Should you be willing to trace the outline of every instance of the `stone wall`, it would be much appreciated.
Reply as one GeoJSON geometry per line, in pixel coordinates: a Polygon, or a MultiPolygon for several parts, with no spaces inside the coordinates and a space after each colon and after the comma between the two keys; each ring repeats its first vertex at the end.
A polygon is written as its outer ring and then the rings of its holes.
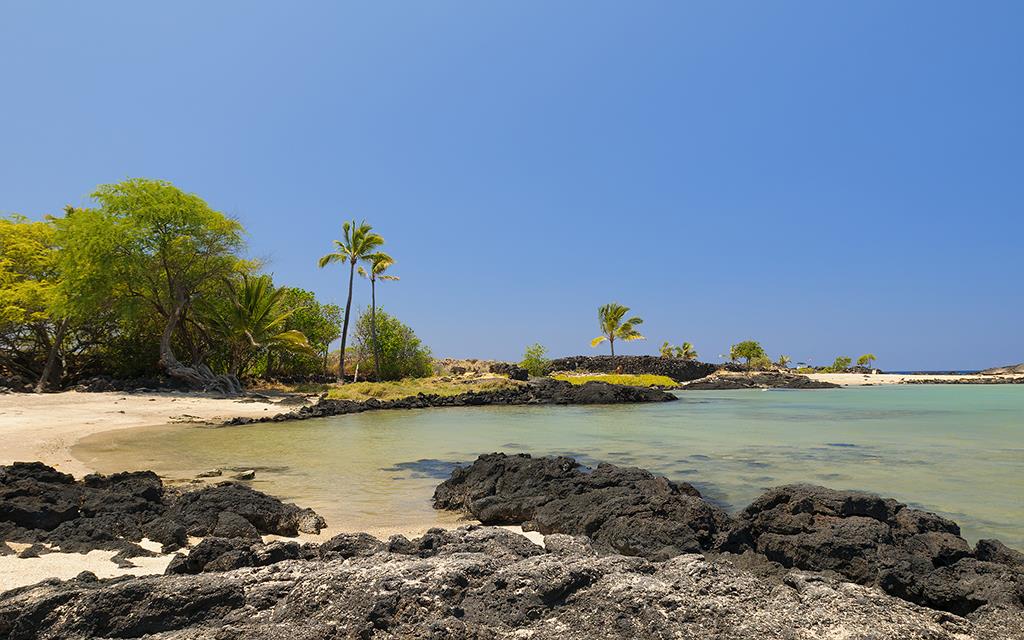
{"type": "Polygon", "coordinates": [[[684,382],[702,378],[715,372],[721,365],[706,363],[678,358],[665,358],[654,356],[573,356],[551,360],[551,371],[572,371],[602,373],[615,373],[621,369],[621,373],[630,374],[650,374],[667,376],[678,382],[684,382]]]}

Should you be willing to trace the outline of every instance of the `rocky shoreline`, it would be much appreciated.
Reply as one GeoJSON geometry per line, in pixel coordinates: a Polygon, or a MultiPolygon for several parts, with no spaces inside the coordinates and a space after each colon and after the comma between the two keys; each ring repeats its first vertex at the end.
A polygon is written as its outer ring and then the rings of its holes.
{"type": "Polygon", "coordinates": [[[241,425],[262,422],[278,422],[335,416],[377,410],[496,405],[548,405],[641,403],[674,401],[679,399],[672,394],[658,389],[617,385],[594,381],[581,385],[575,385],[564,381],[542,378],[523,383],[515,388],[484,391],[472,391],[450,396],[425,394],[385,401],[373,399],[363,401],[333,400],[321,395],[316,403],[298,408],[292,411],[271,416],[253,418],[239,417],[226,421],[225,425],[241,425]]]}
{"type": "Polygon", "coordinates": [[[682,384],[677,389],[684,390],[727,390],[750,389],[822,389],[841,388],[841,385],[823,381],[814,380],[804,375],[777,371],[731,372],[720,371],[711,375],[682,384]]]}
{"type": "Polygon", "coordinates": [[[713,637],[741,640],[770,637],[921,638],[944,640],[1024,638],[1024,555],[989,539],[970,548],[954,522],[878,496],[799,484],[771,489],[735,517],[704,500],[695,488],[638,469],[604,465],[588,471],[569,458],[490,454],[457,471],[435,491],[434,507],[462,511],[488,524],[518,524],[545,534],[543,547],[505,529],[473,525],[449,531],[436,529],[415,540],[344,532],[323,543],[263,542],[260,533],[284,533],[324,526],[317,515],[233,482],[184,493],[166,491],[151,472],[94,476],[78,483],[37,462],[0,468],[0,521],[5,535],[81,551],[91,546],[134,550],[133,538],[175,530],[166,548],[182,545],[181,533],[206,537],[171,563],[165,575],[101,580],[86,572],[69,581],[50,580],[0,594],[0,637],[15,639],[100,637],[180,639],[475,638],[713,637]]]}

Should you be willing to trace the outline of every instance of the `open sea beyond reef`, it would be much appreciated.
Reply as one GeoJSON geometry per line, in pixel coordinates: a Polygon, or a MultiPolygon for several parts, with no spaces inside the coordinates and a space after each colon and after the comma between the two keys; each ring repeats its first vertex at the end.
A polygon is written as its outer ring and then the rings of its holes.
{"type": "Polygon", "coordinates": [[[325,516],[332,530],[367,531],[378,534],[455,525],[456,516],[431,509],[432,490],[457,464],[470,462],[480,453],[495,451],[569,455],[590,466],[600,461],[639,466],[698,487],[706,497],[732,511],[741,509],[769,486],[799,482],[875,492],[956,519],[969,541],[993,536],[1016,548],[1024,548],[1024,385],[903,385],[808,391],[716,391],[680,393],[681,402],[646,405],[589,406],[483,407],[370,412],[323,419],[222,428],[182,425],[108,432],[85,439],[73,450],[77,457],[102,472],[150,468],[169,478],[188,478],[213,467],[258,470],[254,487],[315,509],[325,516]]]}

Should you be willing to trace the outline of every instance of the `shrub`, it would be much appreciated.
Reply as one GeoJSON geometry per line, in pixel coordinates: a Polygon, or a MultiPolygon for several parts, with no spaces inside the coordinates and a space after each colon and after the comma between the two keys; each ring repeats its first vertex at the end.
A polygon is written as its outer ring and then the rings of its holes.
{"type": "Polygon", "coordinates": [[[536,343],[527,347],[520,365],[523,368],[532,376],[542,376],[547,374],[550,366],[550,360],[545,357],[547,349],[539,343],[536,343]]]}
{"type": "Polygon", "coordinates": [[[758,370],[764,370],[772,368],[772,361],[765,355],[758,356],[755,356],[749,359],[748,365],[751,369],[758,370]]]}
{"type": "Polygon", "coordinates": [[[829,372],[836,373],[840,373],[846,371],[849,367],[852,361],[850,357],[840,356],[835,359],[833,364],[828,369],[829,372]]]}
{"type": "MultiPolygon", "coordinates": [[[[399,380],[405,378],[425,377],[432,375],[432,363],[430,351],[415,334],[413,330],[391,315],[378,308],[376,312],[376,331],[379,347],[381,380],[399,380]]],[[[358,355],[361,369],[373,373],[373,344],[371,326],[371,314],[367,309],[360,316],[356,323],[355,334],[358,355]]]]}

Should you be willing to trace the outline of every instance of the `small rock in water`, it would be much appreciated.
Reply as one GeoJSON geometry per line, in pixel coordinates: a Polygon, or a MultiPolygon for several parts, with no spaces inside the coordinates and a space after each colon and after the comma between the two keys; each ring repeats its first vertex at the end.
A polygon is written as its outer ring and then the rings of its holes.
{"type": "Polygon", "coordinates": [[[252,480],[255,476],[256,471],[251,469],[239,473],[233,476],[231,476],[235,479],[240,480],[252,480]]]}
{"type": "Polygon", "coordinates": [[[199,478],[203,478],[218,477],[222,476],[223,472],[221,468],[216,468],[210,470],[199,473],[196,477],[199,478]]]}

